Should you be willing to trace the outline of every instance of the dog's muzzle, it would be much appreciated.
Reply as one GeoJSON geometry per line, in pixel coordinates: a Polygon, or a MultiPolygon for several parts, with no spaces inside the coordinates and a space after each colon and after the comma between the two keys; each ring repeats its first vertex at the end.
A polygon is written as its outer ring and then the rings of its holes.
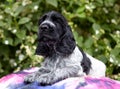
{"type": "Polygon", "coordinates": [[[39,35],[38,39],[44,41],[44,42],[55,41],[56,39],[54,32],[55,28],[55,24],[52,22],[48,20],[43,21],[40,25],[39,30],[40,28],[38,35],[39,33],[39,35]]]}
{"type": "Polygon", "coordinates": [[[55,28],[55,24],[52,22],[48,20],[45,20],[45,21],[41,23],[40,28],[42,30],[46,31],[53,28],[54,26],[55,28]]]}
{"type": "Polygon", "coordinates": [[[49,24],[42,24],[40,27],[41,30],[44,31],[48,31],[50,28],[49,24]]]}

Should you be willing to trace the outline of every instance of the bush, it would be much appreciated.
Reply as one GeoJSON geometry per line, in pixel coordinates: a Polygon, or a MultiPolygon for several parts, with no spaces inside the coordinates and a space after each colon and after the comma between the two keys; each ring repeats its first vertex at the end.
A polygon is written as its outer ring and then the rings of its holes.
{"type": "Polygon", "coordinates": [[[7,1],[0,2],[0,57],[1,61],[0,62],[0,78],[4,75],[30,67],[35,66],[40,66],[40,62],[42,61],[42,57],[36,56],[34,54],[36,46],[36,41],[38,28],[37,24],[38,20],[42,14],[48,11],[53,10],[59,11],[61,13],[66,17],[73,30],[74,35],[78,46],[81,47],[87,52],[105,63],[107,67],[107,76],[120,80],[120,16],[120,1],[118,0],[65,0],[15,0],[5,0],[7,1]]]}

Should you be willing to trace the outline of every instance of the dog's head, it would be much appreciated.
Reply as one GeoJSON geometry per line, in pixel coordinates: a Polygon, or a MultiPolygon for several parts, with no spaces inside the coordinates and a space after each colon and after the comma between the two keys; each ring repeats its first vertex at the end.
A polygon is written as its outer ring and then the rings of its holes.
{"type": "Polygon", "coordinates": [[[38,39],[38,45],[36,50],[36,54],[39,55],[41,55],[47,57],[53,56],[55,54],[63,56],[66,56],[72,53],[74,49],[76,44],[75,45],[75,41],[70,27],[68,24],[66,19],[59,13],[54,11],[51,11],[43,15],[40,19],[38,23],[39,24],[38,39]]]}

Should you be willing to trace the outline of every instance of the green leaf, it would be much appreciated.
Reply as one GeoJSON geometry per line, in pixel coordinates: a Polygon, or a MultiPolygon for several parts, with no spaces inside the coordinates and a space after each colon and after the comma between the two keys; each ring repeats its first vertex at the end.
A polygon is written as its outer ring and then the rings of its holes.
{"type": "Polygon", "coordinates": [[[105,0],[104,2],[106,6],[113,6],[115,1],[117,0],[105,0]]]}
{"type": "Polygon", "coordinates": [[[90,22],[95,23],[95,18],[91,17],[87,17],[87,18],[90,22]]]}
{"type": "Polygon", "coordinates": [[[19,20],[18,24],[24,24],[30,21],[30,18],[24,17],[19,20]]]}
{"type": "Polygon", "coordinates": [[[5,12],[8,14],[12,13],[12,12],[11,8],[7,7],[9,8],[5,8],[5,12]]]}
{"type": "Polygon", "coordinates": [[[85,41],[84,45],[86,48],[90,48],[92,46],[93,42],[93,38],[91,37],[90,37],[85,41]]]}
{"type": "Polygon", "coordinates": [[[15,17],[19,15],[23,10],[25,7],[24,6],[21,6],[17,7],[17,9],[15,11],[14,15],[15,17]]]}
{"type": "Polygon", "coordinates": [[[84,6],[81,7],[76,10],[77,13],[81,13],[84,12],[85,8],[84,6]]]}
{"type": "Polygon", "coordinates": [[[3,55],[7,57],[9,52],[9,47],[6,45],[2,45],[1,43],[0,48],[0,55],[3,55]]]}
{"type": "Polygon", "coordinates": [[[108,60],[105,56],[106,55],[98,55],[97,58],[98,59],[101,61],[105,63],[107,63],[107,59],[108,60]]]}
{"type": "Polygon", "coordinates": [[[58,4],[57,0],[47,0],[45,1],[55,7],[59,6],[58,5],[58,4]]]}
{"type": "Polygon", "coordinates": [[[32,26],[33,27],[31,23],[27,23],[26,25],[25,23],[25,27],[29,30],[31,30],[32,26]]]}
{"type": "Polygon", "coordinates": [[[77,43],[80,48],[81,47],[83,46],[83,37],[81,35],[79,38],[78,36],[77,43]]]}
{"type": "Polygon", "coordinates": [[[111,55],[112,53],[115,57],[116,56],[120,54],[120,48],[116,47],[112,50],[111,51],[111,55]]]}
{"type": "Polygon", "coordinates": [[[6,24],[2,21],[0,21],[0,27],[4,27],[5,25],[6,24]]]}
{"type": "Polygon", "coordinates": [[[13,2],[13,0],[6,0],[9,2],[13,2]]]}
{"type": "Polygon", "coordinates": [[[23,30],[19,30],[16,32],[16,36],[21,39],[24,39],[26,35],[26,30],[21,29],[23,30]]]}
{"type": "Polygon", "coordinates": [[[84,12],[77,15],[79,18],[85,18],[86,17],[86,13],[84,12]]]}
{"type": "Polygon", "coordinates": [[[96,23],[95,22],[92,26],[92,27],[94,31],[99,30],[101,29],[100,25],[96,23]]]}
{"type": "Polygon", "coordinates": [[[37,32],[38,32],[38,28],[39,27],[35,26],[33,28],[32,26],[32,31],[37,32]]]}
{"type": "Polygon", "coordinates": [[[4,44],[7,45],[13,45],[13,39],[9,37],[10,38],[5,38],[3,41],[4,44]]]}
{"type": "Polygon", "coordinates": [[[103,4],[104,3],[103,0],[97,0],[96,2],[99,4],[103,4]]]}
{"type": "Polygon", "coordinates": [[[15,46],[21,43],[22,41],[22,40],[16,37],[14,41],[14,46],[15,46]]]}

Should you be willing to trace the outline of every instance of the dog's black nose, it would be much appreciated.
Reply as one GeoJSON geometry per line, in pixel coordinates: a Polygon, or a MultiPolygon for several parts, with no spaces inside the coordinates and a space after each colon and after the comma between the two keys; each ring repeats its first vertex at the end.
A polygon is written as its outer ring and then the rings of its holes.
{"type": "Polygon", "coordinates": [[[49,28],[50,27],[46,24],[44,24],[40,26],[40,29],[43,30],[47,31],[49,28]]]}

